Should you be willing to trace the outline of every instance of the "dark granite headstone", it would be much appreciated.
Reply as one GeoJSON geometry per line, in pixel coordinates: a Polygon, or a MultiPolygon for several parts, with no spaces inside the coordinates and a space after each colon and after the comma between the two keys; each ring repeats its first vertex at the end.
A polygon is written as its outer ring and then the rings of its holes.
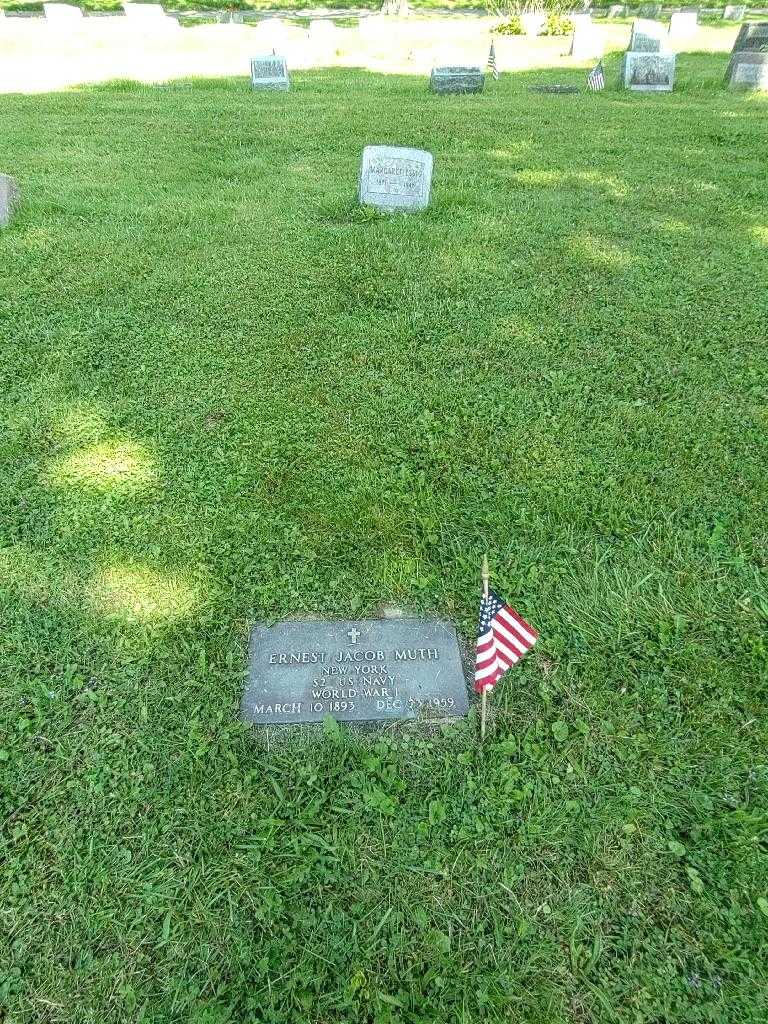
{"type": "Polygon", "coordinates": [[[768,52],[768,22],[761,22],[759,23],[747,23],[742,25],[732,50],[732,54],[743,51],[754,52],[768,52]]]}
{"type": "Polygon", "coordinates": [[[478,93],[483,90],[485,79],[483,71],[477,67],[457,66],[433,67],[430,78],[430,90],[439,94],[459,94],[478,93]]]}
{"type": "Polygon", "coordinates": [[[732,54],[726,74],[726,81],[731,89],[740,89],[762,91],[768,91],[768,52],[758,52],[743,51],[732,54]]]}
{"type": "Polygon", "coordinates": [[[271,626],[254,626],[250,639],[248,683],[241,703],[241,718],[258,725],[319,723],[327,714],[340,721],[362,722],[410,719],[439,719],[466,715],[468,708],[468,696],[455,629],[443,620],[407,619],[336,621],[287,621],[271,626]]]}

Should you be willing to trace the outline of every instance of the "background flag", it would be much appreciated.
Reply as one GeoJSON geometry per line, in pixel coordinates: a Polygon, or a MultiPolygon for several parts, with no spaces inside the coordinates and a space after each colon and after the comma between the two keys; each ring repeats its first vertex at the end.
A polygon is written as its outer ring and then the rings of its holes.
{"type": "Polygon", "coordinates": [[[601,60],[587,76],[587,85],[589,90],[596,91],[603,90],[605,86],[605,81],[604,70],[602,61],[601,60]]]}
{"type": "Polygon", "coordinates": [[[496,62],[495,47],[493,40],[492,39],[488,56],[487,67],[490,70],[495,80],[499,79],[499,73],[496,62]]]}
{"type": "Polygon", "coordinates": [[[482,597],[480,607],[474,689],[481,694],[492,689],[510,667],[516,664],[534,645],[540,634],[512,608],[504,603],[496,593],[489,589],[487,594],[482,597]]]}

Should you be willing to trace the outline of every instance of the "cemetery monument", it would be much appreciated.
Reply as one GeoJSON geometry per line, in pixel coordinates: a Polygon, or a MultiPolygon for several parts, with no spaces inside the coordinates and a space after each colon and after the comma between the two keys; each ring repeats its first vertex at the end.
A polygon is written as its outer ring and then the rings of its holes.
{"type": "Polygon", "coordinates": [[[288,91],[290,84],[286,58],[277,54],[253,57],[250,62],[251,78],[253,89],[279,90],[288,91]]]}
{"type": "Polygon", "coordinates": [[[359,186],[359,200],[362,205],[370,205],[387,212],[402,211],[416,211],[426,208],[430,199],[433,158],[429,152],[411,148],[384,146],[366,146],[363,153],[359,186]]]}

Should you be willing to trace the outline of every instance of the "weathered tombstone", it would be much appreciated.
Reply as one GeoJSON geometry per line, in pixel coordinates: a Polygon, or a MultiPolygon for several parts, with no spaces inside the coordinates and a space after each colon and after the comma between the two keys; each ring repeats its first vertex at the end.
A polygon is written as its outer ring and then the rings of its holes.
{"type": "Polygon", "coordinates": [[[740,51],[731,56],[726,75],[726,81],[730,89],[741,89],[761,91],[768,91],[768,52],[740,51]]]}
{"type": "Polygon", "coordinates": [[[456,66],[434,67],[431,72],[430,81],[431,91],[441,94],[453,94],[478,93],[483,90],[485,79],[483,71],[479,67],[456,66]]]}
{"type": "Polygon", "coordinates": [[[359,200],[361,204],[373,206],[386,211],[419,210],[426,208],[430,198],[433,158],[429,152],[406,147],[366,146],[363,153],[360,175],[359,200]]]}
{"type": "Polygon", "coordinates": [[[574,26],[569,55],[578,60],[603,56],[604,51],[604,43],[599,28],[592,23],[590,15],[571,15],[574,26]]]}
{"type": "Polygon", "coordinates": [[[385,620],[281,622],[273,626],[255,626],[250,635],[248,681],[241,703],[241,718],[257,725],[293,724],[319,722],[327,715],[344,722],[442,719],[466,715],[468,708],[467,689],[455,630],[446,621],[402,618],[385,620]]]}
{"type": "Polygon", "coordinates": [[[740,21],[744,19],[746,12],[746,5],[726,5],[723,14],[723,19],[731,21],[740,21]]]}
{"type": "Polygon", "coordinates": [[[754,52],[768,52],[768,22],[761,22],[757,23],[748,23],[743,25],[740,29],[732,50],[732,54],[743,51],[754,52]]]}
{"type": "Polygon", "coordinates": [[[654,19],[660,16],[662,8],[661,4],[644,4],[639,7],[638,15],[642,18],[647,18],[654,19]]]}
{"type": "Polygon", "coordinates": [[[281,90],[288,90],[290,85],[286,58],[275,54],[252,57],[250,63],[252,85],[254,89],[281,90]]]}
{"type": "Polygon", "coordinates": [[[640,52],[657,53],[664,52],[667,38],[667,31],[663,23],[642,19],[638,19],[633,22],[629,50],[633,52],[640,52]]]}
{"type": "Polygon", "coordinates": [[[81,8],[76,6],[60,3],[44,3],[43,8],[46,21],[50,22],[70,24],[74,22],[79,22],[83,20],[83,12],[81,8]]]}
{"type": "Polygon", "coordinates": [[[12,177],[4,174],[0,174],[0,228],[7,227],[10,223],[16,208],[20,200],[20,191],[16,182],[12,177]]]}
{"type": "Polygon", "coordinates": [[[622,18],[627,16],[627,9],[625,5],[615,4],[608,8],[608,18],[622,18]]]}
{"type": "Polygon", "coordinates": [[[624,55],[622,66],[622,83],[628,89],[634,91],[664,92],[673,90],[675,73],[675,55],[670,53],[656,53],[627,51],[624,55]]]}
{"type": "Polygon", "coordinates": [[[698,28],[698,10],[685,10],[678,12],[672,14],[670,19],[669,34],[671,38],[682,39],[688,38],[695,34],[698,28]]]}

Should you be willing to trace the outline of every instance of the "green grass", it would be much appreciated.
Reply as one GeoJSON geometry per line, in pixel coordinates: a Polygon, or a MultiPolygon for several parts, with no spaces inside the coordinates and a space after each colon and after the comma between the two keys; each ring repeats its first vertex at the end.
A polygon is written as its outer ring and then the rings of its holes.
{"type": "Polygon", "coordinates": [[[764,1022],[768,1013],[768,766],[766,762],[766,302],[768,235],[766,100],[723,91],[724,57],[682,56],[674,95],[530,95],[531,81],[584,81],[581,71],[506,75],[479,97],[431,97],[422,79],[337,71],[296,74],[290,94],[252,94],[245,80],[149,87],[124,84],[51,95],[0,98],[0,167],[21,179],[25,207],[0,242],[3,431],[0,435],[0,1019],[6,1024],[386,1022],[643,1022],[764,1022]],[[481,554],[490,551],[495,584],[542,631],[540,648],[494,695],[489,743],[478,749],[475,718],[434,736],[407,729],[372,735],[255,736],[237,723],[249,621],[306,613],[370,616],[383,601],[452,617],[468,639],[474,628],[481,554]],[[369,142],[421,145],[435,153],[433,204],[423,215],[382,217],[355,206],[360,150],[369,142]]]}

